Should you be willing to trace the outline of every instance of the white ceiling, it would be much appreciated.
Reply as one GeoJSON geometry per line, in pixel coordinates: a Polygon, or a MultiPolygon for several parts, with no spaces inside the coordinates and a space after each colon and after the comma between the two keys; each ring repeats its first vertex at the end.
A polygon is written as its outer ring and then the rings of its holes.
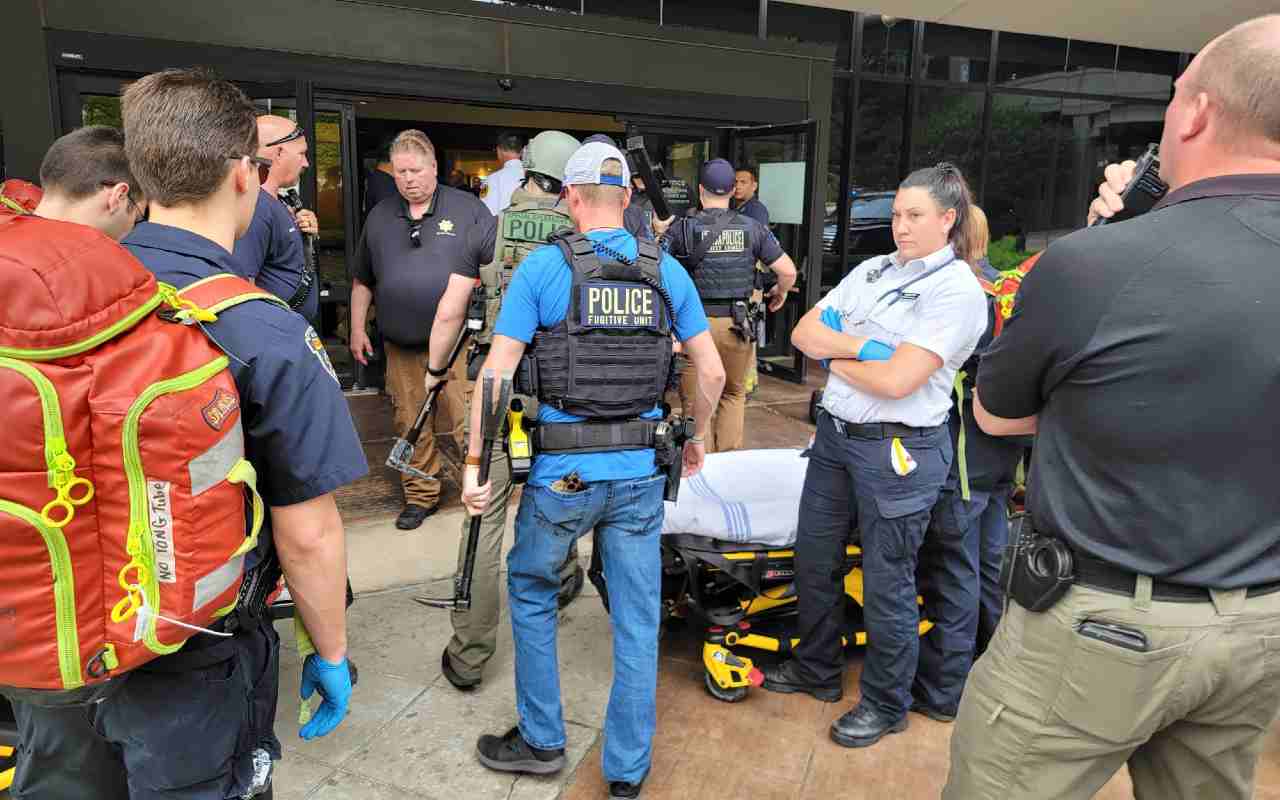
{"type": "Polygon", "coordinates": [[[1166,50],[1195,52],[1214,37],[1246,19],[1280,11],[1280,0],[1112,0],[1108,3],[1095,0],[883,0],[880,9],[868,7],[873,0],[787,0],[800,4],[856,11],[875,11],[901,18],[940,22],[956,25],[1054,36],[1166,50]]]}

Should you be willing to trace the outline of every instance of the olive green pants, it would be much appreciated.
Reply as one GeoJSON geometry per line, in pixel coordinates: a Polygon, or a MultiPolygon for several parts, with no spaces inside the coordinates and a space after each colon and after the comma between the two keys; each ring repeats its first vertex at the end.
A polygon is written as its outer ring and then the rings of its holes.
{"type": "MultiPolygon", "coordinates": [[[[491,504],[482,516],[472,579],[472,601],[469,610],[450,612],[454,632],[448,646],[450,664],[463,680],[479,679],[485,665],[495,652],[500,618],[501,554],[508,508],[513,488],[504,438],[496,442],[492,452],[489,477],[492,487],[491,504]]],[[[459,573],[463,569],[471,521],[470,516],[464,516],[461,525],[457,567],[459,573]]],[[[578,568],[578,553],[575,545],[561,569],[562,582],[571,579],[578,568]]]]}
{"type": "Polygon", "coordinates": [[[1075,586],[1051,610],[1032,614],[1011,600],[991,644],[968,678],[951,744],[951,769],[943,796],[945,800],[1048,800],[1091,797],[1127,762],[1138,800],[1242,800],[1253,796],[1254,769],[1266,735],[1280,707],[1280,592],[1248,599],[1243,591],[1213,593],[1213,602],[1152,602],[1149,579],[1141,578],[1134,597],[1075,586]],[[1147,652],[1136,652],[1080,635],[1077,629],[1085,619],[1113,623],[1140,630],[1150,643],[1147,652]]]}

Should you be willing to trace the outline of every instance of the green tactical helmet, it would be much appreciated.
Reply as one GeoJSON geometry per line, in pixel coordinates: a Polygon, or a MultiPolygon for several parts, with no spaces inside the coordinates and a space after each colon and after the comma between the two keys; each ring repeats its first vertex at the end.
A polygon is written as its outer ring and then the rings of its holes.
{"type": "Polygon", "coordinates": [[[540,174],[550,178],[559,183],[563,182],[565,166],[570,157],[580,146],[578,140],[568,134],[558,131],[544,131],[532,138],[528,143],[523,153],[523,165],[526,171],[540,174]]]}

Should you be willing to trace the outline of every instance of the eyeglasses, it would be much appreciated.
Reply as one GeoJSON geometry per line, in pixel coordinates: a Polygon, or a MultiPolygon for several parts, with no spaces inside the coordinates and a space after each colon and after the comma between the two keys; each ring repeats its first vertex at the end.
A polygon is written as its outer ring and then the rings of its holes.
{"type": "Polygon", "coordinates": [[[302,138],[305,135],[303,131],[300,127],[295,127],[294,130],[285,136],[273,141],[267,143],[264,147],[273,147],[279,145],[302,138]]]}
{"type": "MultiPolygon", "coordinates": [[[[146,220],[149,213],[149,209],[143,209],[134,201],[130,193],[126,192],[125,197],[127,203],[134,216],[134,223],[136,224],[146,220]]],[[[101,181],[100,186],[107,188],[114,188],[115,186],[122,185],[123,182],[107,181],[101,181]]]]}
{"type": "Polygon", "coordinates": [[[270,169],[274,163],[271,159],[260,157],[253,155],[230,155],[225,158],[231,160],[238,161],[246,157],[251,163],[260,168],[270,169]]]}
{"type": "Polygon", "coordinates": [[[421,234],[422,220],[410,220],[409,225],[409,238],[412,246],[417,247],[422,247],[421,234]]]}

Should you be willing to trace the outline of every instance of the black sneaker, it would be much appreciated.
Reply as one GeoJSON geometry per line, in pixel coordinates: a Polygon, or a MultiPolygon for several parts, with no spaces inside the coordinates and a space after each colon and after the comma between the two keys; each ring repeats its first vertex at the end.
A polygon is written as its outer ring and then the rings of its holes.
{"type": "Polygon", "coordinates": [[[437,507],[428,508],[415,504],[407,504],[397,518],[395,524],[398,530],[414,530],[421,526],[424,520],[436,512],[437,507]]]}
{"type": "Polygon", "coordinates": [[[638,783],[630,783],[622,781],[617,781],[609,783],[609,800],[634,800],[640,796],[643,785],[643,779],[638,783]]]}
{"type": "Polygon", "coordinates": [[[475,690],[482,682],[480,678],[472,679],[468,679],[464,678],[456,672],[452,666],[447,647],[442,653],[441,664],[442,673],[453,687],[463,692],[469,692],[475,690]]]}
{"type": "Polygon", "coordinates": [[[496,771],[548,775],[560,772],[566,764],[564,748],[549,750],[534,748],[526,743],[517,726],[513,728],[501,737],[489,735],[482,735],[477,742],[477,755],[483,766],[496,771]]]}

